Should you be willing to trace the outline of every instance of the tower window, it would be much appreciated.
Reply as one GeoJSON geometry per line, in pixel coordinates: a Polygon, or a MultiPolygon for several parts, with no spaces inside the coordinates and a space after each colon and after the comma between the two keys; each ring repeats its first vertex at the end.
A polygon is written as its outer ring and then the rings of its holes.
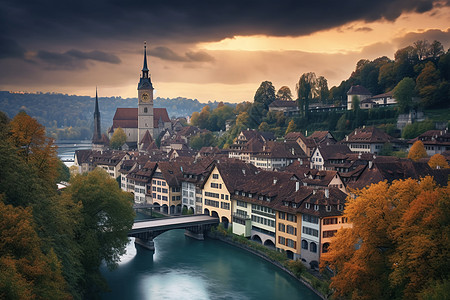
{"type": "Polygon", "coordinates": [[[147,107],[144,107],[144,113],[147,113],[148,111],[147,107]]]}

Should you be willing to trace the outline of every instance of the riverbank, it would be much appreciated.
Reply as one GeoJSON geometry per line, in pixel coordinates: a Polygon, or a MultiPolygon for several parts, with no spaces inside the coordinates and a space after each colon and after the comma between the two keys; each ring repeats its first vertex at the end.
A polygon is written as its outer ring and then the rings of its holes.
{"type": "Polygon", "coordinates": [[[251,253],[267,261],[276,266],[306,286],[322,299],[329,299],[332,293],[329,287],[329,281],[322,279],[316,277],[305,267],[301,261],[294,261],[287,259],[286,255],[275,250],[272,250],[260,244],[250,240],[242,236],[238,236],[225,229],[220,224],[218,227],[213,229],[207,233],[207,237],[221,241],[234,246],[251,253]]]}

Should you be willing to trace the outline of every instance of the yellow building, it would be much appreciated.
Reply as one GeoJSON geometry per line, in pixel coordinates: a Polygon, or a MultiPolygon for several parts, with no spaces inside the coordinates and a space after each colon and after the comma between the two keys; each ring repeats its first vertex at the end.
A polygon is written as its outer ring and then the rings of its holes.
{"type": "Polygon", "coordinates": [[[301,246],[301,214],[294,214],[281,211],[276,211],[276,221],[277,225],[276,229],[276,248],[282,250],[286,251],[288,258],[295,259],[300,258],[301,246]]]}
{"type": "Polygon", "coordinates": [[[233,210],[231,196],[238,184],[248,176],[255,173],[257,169],[254,166],[246,164],[242,162],[233,160],[225,160],[215,164],[207,176],[202,186],[203,212],[206,214],[219,217],[220,221],[227,227],[232,221],[232,214],[233,210]]]}
{"type": "Polygon", "coordinates": [[[176,163],[172,162],[159,162],[155,171],[153,174],[151,184],[151,189],[153,202],[157,207],[159,206],[161,212],[171,215],[181,213],[181,186],[182,174],[180,166],[176,163]]]}

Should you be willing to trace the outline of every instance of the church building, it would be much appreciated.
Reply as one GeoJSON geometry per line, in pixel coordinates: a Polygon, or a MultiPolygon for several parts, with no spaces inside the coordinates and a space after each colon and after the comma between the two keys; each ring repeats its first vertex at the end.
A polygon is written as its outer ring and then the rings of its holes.
{"type": "Polygon", "coordinates": [[[166,129],[171,129],[172,125],[167,112],[166,108],[154,108],[153,103],[154,99],[153,94],[154,89],[152,84],[147,65],[146,49],[146,45],[144,45],[144,61],[141,76],[138,85],[138,108],[117,108],[113,120],[113,124],[109,131],[110,139],[116,129],[120,127],[123,129],[127,137],[127,145],[135,145],[130,147],[144,151],[143,146],[148,139],[146,136],[147,131],[154,141],[156,140],[160,134],[162,132],[166,129]]]}

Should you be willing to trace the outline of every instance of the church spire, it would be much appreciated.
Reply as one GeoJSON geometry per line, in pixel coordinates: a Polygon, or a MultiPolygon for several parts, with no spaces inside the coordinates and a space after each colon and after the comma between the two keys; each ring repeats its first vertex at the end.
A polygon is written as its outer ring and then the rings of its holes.
{"type": "Polygon", "coordinates": [[[149,74],[149,70],[147,66],[146,44],[146,42],[144,42],[144,43],[144,61],[143,65],[142,72],[139,83],[138,84],[138,90],[142,90],[146,89],[149,90],[149,89],[153,90],[153,88],[149,74]]]}
{"type": "Polygon", "coordinates": [[[148,78],[148,74],[149,70],[147,66],[146,48],[146,42],[144,42],[144,62],[142,72],[142,78],[148,78]]]}
{"type": "Polygon", "coordinates": [[[99,142],[101,139],[102,138],[101,131],[100,113],[98,103],[98,99],[97,86],[96,88],[95,108],[94,113],[94,132],[92,140],[93,143],[99,142]]]}

